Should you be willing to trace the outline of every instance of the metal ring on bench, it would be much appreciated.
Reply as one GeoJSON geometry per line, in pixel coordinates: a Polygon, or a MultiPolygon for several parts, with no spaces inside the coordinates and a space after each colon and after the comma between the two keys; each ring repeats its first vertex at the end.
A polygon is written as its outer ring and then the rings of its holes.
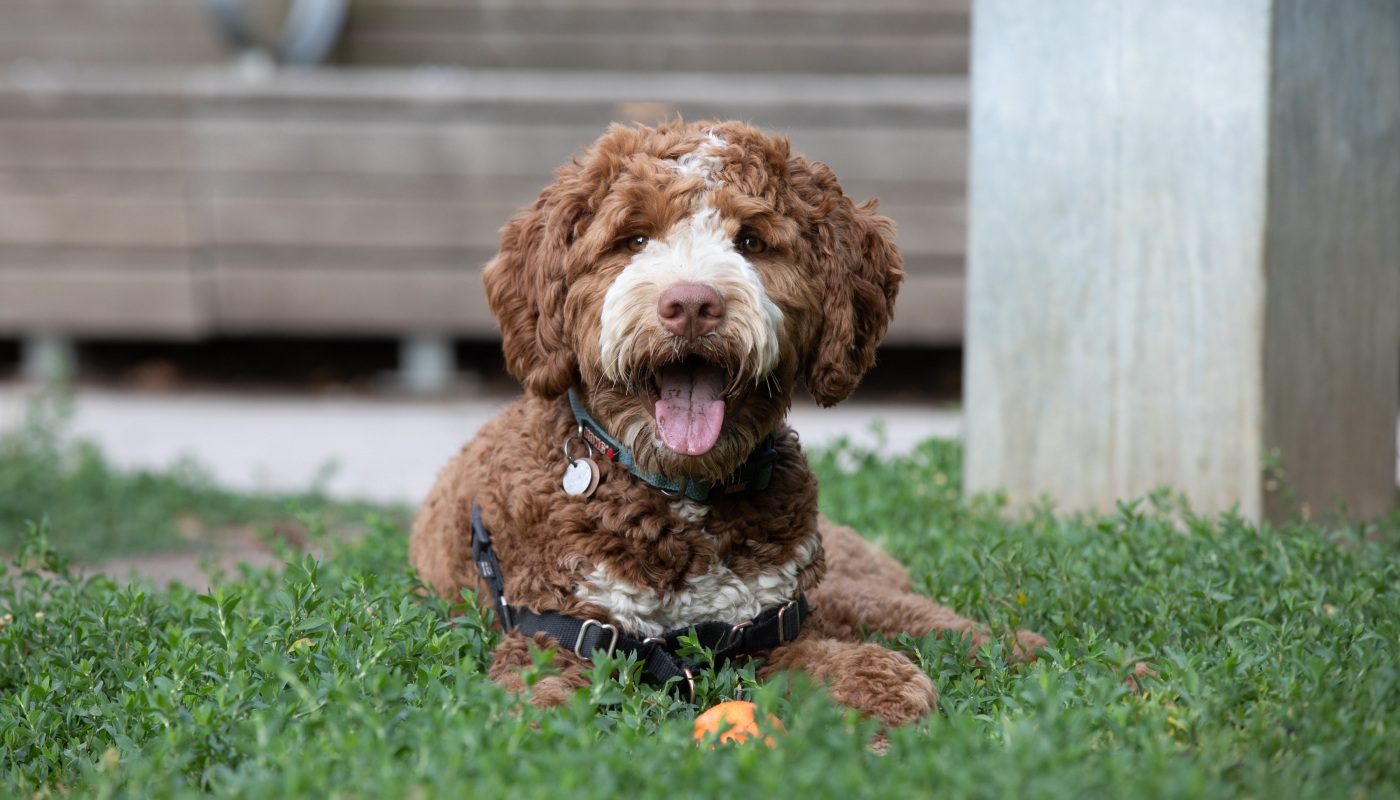
{"type": "Polygon", "coordinates": [[[348,0],[293,0],[275,44],[269,44],[255,31],[247,13],[245,0],[204,0],[225,39],[240,51],[261,50],[272,54],[278,62],[308,66],[321,63],[339,38],[348,12],[348,0]]]}

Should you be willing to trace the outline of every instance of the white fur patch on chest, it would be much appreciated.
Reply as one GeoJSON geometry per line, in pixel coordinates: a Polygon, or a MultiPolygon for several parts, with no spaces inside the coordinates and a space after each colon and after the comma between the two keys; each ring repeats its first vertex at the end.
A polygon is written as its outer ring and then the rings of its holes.
{"type": "Polygon", "coordinates": [[[820,535],[814,530],[796,549],[792,559],[753,576],[742,578],[721,563],[693,579],[681,591],[661,591],[648,587],[628,584],[615,578],[604,564],[591,569],[574,593],[579,599],[608,609],[611,620],[627,631],[644,636],[653,636],[701,622],[718,621],[735,624],[754,618],[763,610],[794,599],[798,593],[798,572],[811,564],[820,546],[820,535]]]}

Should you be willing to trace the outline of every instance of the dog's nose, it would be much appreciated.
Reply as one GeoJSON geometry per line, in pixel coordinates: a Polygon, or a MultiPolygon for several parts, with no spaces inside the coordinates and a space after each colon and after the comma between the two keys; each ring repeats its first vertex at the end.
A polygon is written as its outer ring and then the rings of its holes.
{"type": "Polygon", "coordinates": [[[708,285],[696,283],[678,283],[663,291],[658,304],[658,315],[663,325],[676,336],[688,339],[694,339],[712,332],[724,317],[725,309],[723,301],[718,292],[708,285]]]}

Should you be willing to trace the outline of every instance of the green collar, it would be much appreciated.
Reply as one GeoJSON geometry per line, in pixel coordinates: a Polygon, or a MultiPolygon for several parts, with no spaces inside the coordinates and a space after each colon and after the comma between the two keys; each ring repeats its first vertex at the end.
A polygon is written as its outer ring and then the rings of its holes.
{"type": "Polygon", "coordinates": [[[701,503],[712,503],[724,497],[765,491],[770,482],[777,455],[774,448],[775,436],[770,432],[739,469],[717,482],[706,478],[686,477],[679,484],[661,475],[642,472],[636,465],[631,452],[608,434],[588,412],[576,391],[569,389],[568,398],[575,418],[585,441],[609,460],[624,466],[632,474],[670,497],[677,498],[683,496],[701,503]]]}

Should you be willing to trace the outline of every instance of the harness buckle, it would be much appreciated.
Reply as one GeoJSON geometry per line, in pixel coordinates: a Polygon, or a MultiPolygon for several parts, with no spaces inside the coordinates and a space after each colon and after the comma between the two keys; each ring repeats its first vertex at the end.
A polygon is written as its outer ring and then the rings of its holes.
{"type": "Polygon", "coordinates": [[[595,626],[602,630],[611,631],[612,635],[611,641],[606,649],[606,655],[612,656],[619,640],[620,636],[618,629],[614,626],[590,619],[585,620],[579,631],[578,637],[573,648],[574,654],[582,659],[591,660],[592,654],[584,655],[581,651],[590,626],[595,626]]]}
{"type": "Polygon", "coordinates": [[[798,620],[798,631],[790,640],[786,634],[784,615],[789,609],[796,609],[797,605],[797,601],[793,600],[780,607],[777,616],[779,644],[785,644],[795,639],[800,633],[800,617],[798,620]]]}

